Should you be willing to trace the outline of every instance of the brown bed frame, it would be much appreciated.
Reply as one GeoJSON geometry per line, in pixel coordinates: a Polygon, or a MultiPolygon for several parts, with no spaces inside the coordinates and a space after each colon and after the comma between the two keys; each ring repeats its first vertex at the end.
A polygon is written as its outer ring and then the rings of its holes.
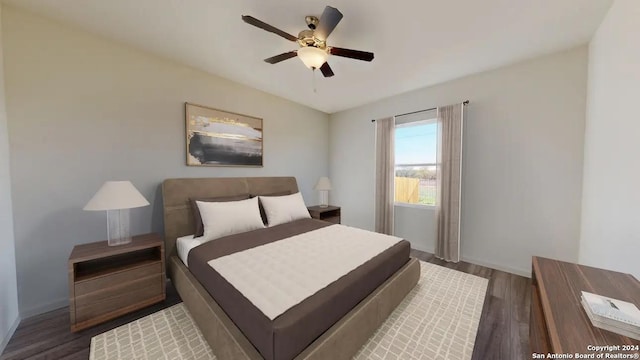
{"type": "MultiPolygon", "coordinates": [[[[292,193],[299,191],[295,177],[241,177],[239,178],[204,178],[168,179],[163,182],[162,188],[165,236],[165,250],[168,274],[186,306],[217,358],[239,360],[263,358],[177,256],[176,238],[193,233],[193,223],[189,199],[247,194],[254,195],[264,195],[288,191],[292,193]]],[[[326,359],[351,359],[417,283],[420,273],[419,261],[412,258],[406,264],[298,355],[295,359],[315,360],[326,359]]]]}

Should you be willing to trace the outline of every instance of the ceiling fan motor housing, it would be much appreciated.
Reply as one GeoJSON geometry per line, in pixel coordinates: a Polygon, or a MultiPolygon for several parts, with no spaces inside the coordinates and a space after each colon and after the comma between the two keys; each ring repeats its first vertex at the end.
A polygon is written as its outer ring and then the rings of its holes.
{"type": "Polygon", "coordinates": [[[319,23],[319,19],[317,17],[313,16],[307,16],[306,15],[305,20],[309,29],[314,30],[316,29],[319,23]]]}
{"type": "Polygon", "coordinates": [[[326,48],[326,43],[320,40],[314,36],[314,30],[302,30],[298,35],[298,42],[301,47],[306,47],[310,46],[319,48],[324,49],[326,48]]]}

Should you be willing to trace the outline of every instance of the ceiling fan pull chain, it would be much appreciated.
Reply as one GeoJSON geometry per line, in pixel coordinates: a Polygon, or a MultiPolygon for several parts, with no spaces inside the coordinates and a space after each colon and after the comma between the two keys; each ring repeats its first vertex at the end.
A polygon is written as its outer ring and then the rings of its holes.
{"type": "Polygon", "coordinates": [[[316,82],[315,68],[312,68],[312,78],[313,92],[316,93],[317,93],[316,82]]]}

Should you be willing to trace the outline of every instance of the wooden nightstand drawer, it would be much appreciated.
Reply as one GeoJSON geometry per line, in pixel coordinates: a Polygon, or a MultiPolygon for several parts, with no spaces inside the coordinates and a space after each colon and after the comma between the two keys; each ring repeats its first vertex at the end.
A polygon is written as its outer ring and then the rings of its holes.
{"type": "Polygon", "coordinates": [[[323,220],[329,222],[335,223],[336,224],[340,224],[341,221],[340,216],[334,216],[330,217],[326,217],[321,220],[323,220]]]}
{"type": "Polygon", "coordinates": [[[108,246],[106,241],[75,246],[69,258],[70,319],[72,331],[78,331],[155,303],[165,299],[164,243],[162,238],[155,234],[147,234],[134,237],[130,244],[118,246],[108,246]]]}
{"type": "Polygon", "coordinates": [[[162,265],[160,261],[156,261],[127,270],[116,272],[112,274],[97,277],[85,280],[77,281],[75,285],[75,294],[76,298],[82,297],[90,294],[96,292],[100,293],[111,289],[117,289],[133,281],[148,278],[148,277],[161,274],[162,269],[162,265]]]}
{"type": "Polygon", "coordinates": [[[163,295],[163,289],[162,276],[157,274],[146,277],[132,280],[124,282],[116,286],[88,293],[84,295],[76,295],[76,322],[82,322],[100,316],[119,311],[126,308],[131,307],[144,302],[152,298],[156,298],[163,295]]]}
{"type": "Polygon", "coordinates": [[[312,218],[325,221],[330,222],[337,224],[341,224],[341,208],[336,206],[329,205],[325,207],[317,206],[311,206],[307,208],[312,218]]]}

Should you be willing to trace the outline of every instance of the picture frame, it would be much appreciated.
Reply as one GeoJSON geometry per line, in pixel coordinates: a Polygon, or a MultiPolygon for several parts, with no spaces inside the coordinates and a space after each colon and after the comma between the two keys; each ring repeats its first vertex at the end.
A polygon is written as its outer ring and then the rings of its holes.
{"type": "Polygon", "coordinates": [[[263,119],[256,117],[222,110],[191,103],[185,101],[186,151],[186,162],[188,166],[225,166],[248,167],[263,167],[263,119]]]}

